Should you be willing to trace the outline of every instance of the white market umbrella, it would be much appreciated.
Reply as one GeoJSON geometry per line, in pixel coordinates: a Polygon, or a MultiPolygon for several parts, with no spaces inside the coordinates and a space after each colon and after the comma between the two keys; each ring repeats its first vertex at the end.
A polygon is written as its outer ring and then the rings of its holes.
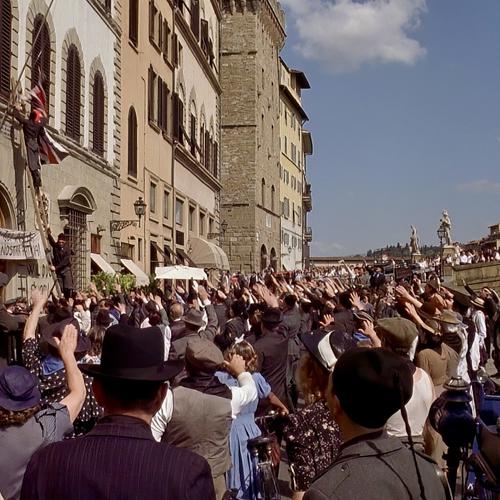
{"type": "Polygon", "coordinates": [[[186,280],[194,279],[195,280],[206,280],[208,279],[207,275],[203,269],[191,267],[180,265],[175,266],[157,267],[156,266],[155,271],[156,279],[186,280]]]}

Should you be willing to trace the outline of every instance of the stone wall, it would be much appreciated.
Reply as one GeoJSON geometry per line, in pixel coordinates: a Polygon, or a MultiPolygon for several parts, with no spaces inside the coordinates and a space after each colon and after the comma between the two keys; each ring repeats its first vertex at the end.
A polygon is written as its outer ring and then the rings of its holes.
{"type": "Polygon", "coordinates": [[[454,266],[452,270],[452,274],[453,282],[457,285],[463,285],[463,280],[475,290],[478,290],[483,287],[489,287],[494,289],[500,293],[500,262],[491,262],[487,263],[483,263],[466,265],[454,266]]]}
{"type": "Polygon", "coordinates": [[[232,268],[246,271],[261,269],[261,249],[265,249],[268,264],[273,249],[279,266],[280,246],[279,190],[279,53],[284,41],[284,29],[276,2],[243,0],[224,1],[221,40],[221,85],[223,90],[221,105],[221,148],[223,190],[221,207],[222,219],[228,222],[224,248],[229,257],[232,268]],[[274,186],[274,210],[271,206],[271,191],[274,186]]]}

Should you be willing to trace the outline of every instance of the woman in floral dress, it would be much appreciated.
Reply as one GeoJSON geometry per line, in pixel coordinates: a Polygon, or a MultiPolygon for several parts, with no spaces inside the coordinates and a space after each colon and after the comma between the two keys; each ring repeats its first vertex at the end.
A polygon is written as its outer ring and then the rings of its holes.
{"type": "Polygon", "coordinates": [[[327,405],[325,396],[328,385],[328,381],[337,358],[334,352],[334,348],[331,344],[332,337],[331,333],[320,331],[302,335],[301,340],[308,351],[302,356],[301,364],[298,371],[299,387],[305,398],[306,406],[300,410],[288,416],[284,429],[284,436],[289,463],[293,500],[300,500],[315,478],[327,470],[336,458],[341,443],[339,433],[339,429],[332,417],[327,405]]]}

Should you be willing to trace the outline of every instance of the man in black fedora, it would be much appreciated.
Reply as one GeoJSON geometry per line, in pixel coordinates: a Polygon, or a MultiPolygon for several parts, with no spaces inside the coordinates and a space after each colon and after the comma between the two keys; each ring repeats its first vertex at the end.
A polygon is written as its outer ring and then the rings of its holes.
{"type": "Polygon", "coordinates": [[[183,365],[178,361],[164,361],[163,335],[158,327],[140,329],[123,325],[115,325],[108,329],[104,338],[100,365],[88,364],[79,365],[81,370],[94,378],[93,389],[97,399],[104,409],[104,416],[86,436],[48,446],[34,455],[29,463],[24,479],[21,498],[38,500],[61,498],[104,500],[113,499],[215,499],[210,468],[205,459],[191,452],[163,443],[155,443],[150,426],[152,417],[160,408],[168,387],[165,382],[175,377],[183,365]]]}

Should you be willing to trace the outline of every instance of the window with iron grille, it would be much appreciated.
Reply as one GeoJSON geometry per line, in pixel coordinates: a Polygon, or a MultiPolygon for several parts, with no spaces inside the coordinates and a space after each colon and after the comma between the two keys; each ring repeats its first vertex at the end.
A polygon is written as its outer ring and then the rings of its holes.
{"type": "Polygon", "coordinates": [[[129,38],[132,43],[136,46],[138,45],[138,6],[139,0],[129,0],[129,38]]]}
{"type": "Polygon", "coordinates": [[[95,73],[93,85],[93,137],[92,146],[93,152],[100,156],[104,156],[104,115],[105,111],[104,82],[103,78],[100,72],[95,73]]]}
{"type": "Polygon", "coordinates": [[[66,135],[77,141],[80,141],[81,86],[81,72],[80,57],[77,48],[72,44],[69,48],[68,52],[66,78],[66,135]]]}
{"type": "Polygon", "coordinates": [[[132,106],[129,111],[128,120],[128,175],[133,177],[137,177],[137,118],[135,110],[132,106]]]}
{"type": "Polygon", "coordinates": [[[71,266],[74,288],[78,290],[83,290],[87,284],[87,222],[85,213],[74,209],[69,209],[68,215],[69,217],[69,222],[65,230],[67,234],[69,245],[73,252],[71,259],[71,266]]]}
{"type": "Polygon", "coordinates": [[[0,0],[0,95],[6,97],[10,97],[10,92],[11,60],[11,48],[12,26],[12,17],[11,4],[10,0],[0,0]]]}
{"type": "Polygon", "coordinates": [[[41,82],[46,95],[46,110],[49,111],[50,88],[51,66],[51,50],[49,29],[47,23],[42,14],[36,16],[33,27],[32,38],[32,52],[31,83],[32,89],[37,83],[41,82]]]}

